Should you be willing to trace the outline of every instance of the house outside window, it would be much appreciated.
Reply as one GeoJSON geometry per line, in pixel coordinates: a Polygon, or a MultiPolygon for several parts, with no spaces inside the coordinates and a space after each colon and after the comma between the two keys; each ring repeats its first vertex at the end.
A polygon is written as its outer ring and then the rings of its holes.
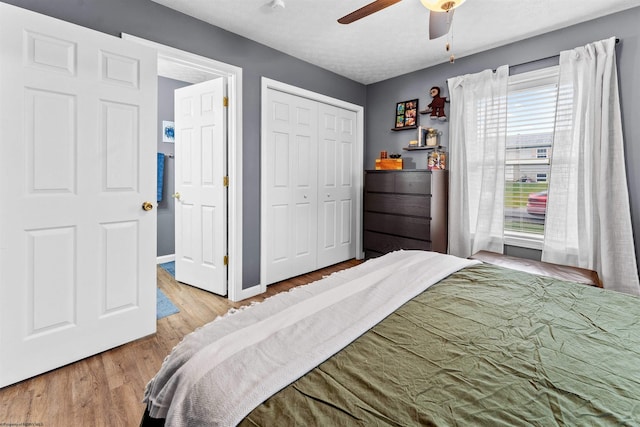
{"type": "Polygon", "coordinates": [[[504,208],[505,218],[504,224],[505,244],[541,249],[544,236],[544,229],[548,183],[552,153],[555,123],[558,86],[558,67],[552,67],[510,77],[507,99],[507,128],[505,166],[505,204],[504,208]]]}

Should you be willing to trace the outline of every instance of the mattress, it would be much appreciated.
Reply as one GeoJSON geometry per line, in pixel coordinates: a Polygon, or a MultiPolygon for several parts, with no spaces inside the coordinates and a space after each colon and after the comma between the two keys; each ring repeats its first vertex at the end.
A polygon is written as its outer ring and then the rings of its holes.
{"type": "MultiPolygon", "coordinates": [[[[640,301],[635,297],[583,285],[506,269],[498,266],[473,264],[451,274],[404,303],[341,350],[255,407],[239,424],[245,426],[304,425],[637,425],[640,414],[640,301]]],[[[209,405],[207,401],[197,401],[194,405],[209,405]]],[[[201,423],[186,420],[184,426],[201,423]]]]}
{"type": "Polygon", "coordinates": [[[413,425],[428,426],[479,425],[506,426],[529,425],[549,426],[558,425],[620,426],[640,424],[640,301],[635,297],[578,284],[487,265],[476,265],[453,274],[406,304],[339,353],[256,408],[240,425],[245,426],[294,425],[413,425]]]}

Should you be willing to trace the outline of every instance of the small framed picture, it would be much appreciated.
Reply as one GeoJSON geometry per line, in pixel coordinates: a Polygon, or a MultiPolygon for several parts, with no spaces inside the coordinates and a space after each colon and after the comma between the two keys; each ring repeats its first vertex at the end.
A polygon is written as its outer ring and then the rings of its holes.
{"type": "Polygon", "coordinates": [[[394,130],[406,129],[411,129],[416,127],[417,125],[418,99],[415,99],[396,103],[395,112],[395,119],[394,130]]]}
{"type": "Polygon", "coordinates": [[[172,121],[164,121],[163,119],[162,124],[162,141],[164,142],[171,143],[175,143],[175,135],[174,122],[172,121]]]}

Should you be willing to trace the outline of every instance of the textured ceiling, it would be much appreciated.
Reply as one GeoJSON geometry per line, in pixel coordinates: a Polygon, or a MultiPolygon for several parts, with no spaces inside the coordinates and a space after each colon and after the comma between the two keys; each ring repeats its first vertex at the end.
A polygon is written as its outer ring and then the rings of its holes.
{"type": "MultiPolygon", "coordinates": [[[[286,8],[273,8],[269,6],[270,0],[152,0],[158,3],[281,51],[364,84],[369,84],[448,61],[449,56],[444,47],[448,37],[428,40],[428,12],[418,0],[405,0],[349,25],[337,24],[337,19],[367,4],[372,0],[283,0],[286,8]]],[[[468,0],[455,11],[451,35],[453,51],[458,58],[544,33],[640,5],[640,0],[468,0]]]]}

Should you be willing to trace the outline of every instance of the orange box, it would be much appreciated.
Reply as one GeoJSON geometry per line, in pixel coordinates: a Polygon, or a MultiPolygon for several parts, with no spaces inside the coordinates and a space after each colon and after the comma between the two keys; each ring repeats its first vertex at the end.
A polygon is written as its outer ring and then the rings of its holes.
{"type": "Polygon", "coordinates": [[[375,159],[375,170],[403,170],[403,159],[375,159]]]}

